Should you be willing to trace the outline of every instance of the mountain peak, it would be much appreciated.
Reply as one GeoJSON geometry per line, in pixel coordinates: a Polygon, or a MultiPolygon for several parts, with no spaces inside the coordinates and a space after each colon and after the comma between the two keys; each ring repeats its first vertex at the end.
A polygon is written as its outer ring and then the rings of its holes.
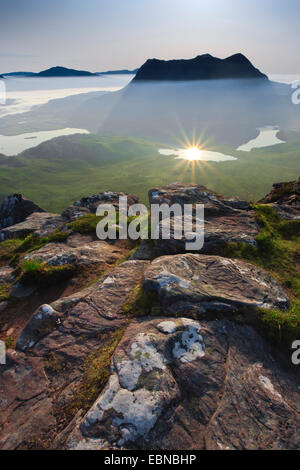
{"type": "Polygon", "coordinates": [[[135,81],[176,81],[201,80],[224,79],[262,79],[267,80],[267,76],[262,73],[241,53],[238,53],[224,59],[214,57],[210,54],[199,55],[192,59],[170,60],[148,59],[136,74],[135,81]]]}
{"type": "Polygon", "coordinates": [[[39,76],[52,77],[58,76],[56,77],[63,76],[90,76],[94,75],[93,73],[86,71],[71,69],[64,67],[60,66],[56,66],[40,72],[35,75],[39,76]]]}

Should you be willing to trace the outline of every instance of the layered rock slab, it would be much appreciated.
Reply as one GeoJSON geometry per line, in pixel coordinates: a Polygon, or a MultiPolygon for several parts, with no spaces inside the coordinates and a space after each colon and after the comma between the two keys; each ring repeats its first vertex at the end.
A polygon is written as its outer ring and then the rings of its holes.
{"type": "Polygon", "coordinates": [[[45,305],[39,308],[21,334],[17,342],[18,351],[14,353],[15,362],[9,361],[5,367],[0,366],[0,384],[6,384],[8,375],[14,378],[15,394],[11,398],[9,389],[3,385],[1,389],[0,440],[1,446],[10,449],[28,445],[28,439],[34,436],[40,436],[44,429],[56,423],[52,408],[70,403],[85,371],[85,361],[104,346],[109,333],[124,327],[128,320],[122,309],[130,293],[141,280],[146,261],[128,261],[111,270],[109,274],[103,277],[97,283],[69,298],[60,299],[50,305],[45,305]],[[37,399],[32,410],[27,405],[26,389],[36,389],[37,399]],[[41,383],[42,390],[34,384],[36,375],[41,383]],[[20,416],[14,415],[14,409],[19,409],[20,416]],[[44,403],[44,388],[48,400],[44,403]],[[18,364],[16,377],[15,364],[16,360],[18,364]],[[44,421],[49,426],[44,426],[44,421]],[[20,350],[26,352],[26,356],[20,350]]]}
{"type": "Polygon", "coordinates": [[[199,322],[182,318],[151,318],[133,322],[128,328],[113,357],[110,380],[96,402],[84,417],[80,417],[67,438],[65,445],[68,449],[169,449],[299,449],[300,439],[298,431],[300,422],[299,381],[285,373],[275,362],[267,345],[252,328],[240,326],[228,321],[199,322]]]}
{"type": "Polygon", "coordinates": [[[36,434],[40,434],[54,424],[54,418],[51,412],[52,407],[52,403],[48,393],[50,382],[45,373],[42,359],[35,357],[27,357],[20,353],[13,351],[8,351],[6,357],[6,364],[0,366],[0,449],[4,450],[17,449],[26,440],[30,441],[36,434]]]}
{"type": "Polygon", "coordinates": [[[157,293],[158,299],[165,311],[171,314],[180,314],[191,313],[200,314],[222,312],[242,312],[246,309],[253,309],[257,307],[286,309],[289,305],[289,301],[283,290],[271,276],[262,269],[246,262],[224,258],[218,256],[191,254],[181,254],[183,255],[165,256],[155,259],[145,271],[143,279],[144,290],[157,293]]]}
{"type": "Polygon", "coordinates": [[[187,247],[186,243],[194,240],[196,231],[202,231],[204,244],[197,252],[212,254],[215,253],[229,243],[246,243],[256,246],[256,240],[259,230],[249,203],[238,198],[226,198],[200,185],[192,185],[175,183],[148,191],[150,204],[165,204],[169,207],[176,203],[183,209],[186,204],[191,205],[193,214],[186,216],[185,221],[190,227],[183,229],[184,216],[171,213],[170,217],[163,217],[156,228],[158,235],[154,243],[159,254],[170,254],[183,253],[194,250],[187,247]],[[196,211],[196,205],[204,205],[204,220],[196,211]],[[164,237],[163,233],[167,233],[170,229],[170,237],[164,237]],[[176,232],[181,234],[179,239],[175,236],[176,232]]]}
{"type": "Polygon", "coordinates": [[[23,258],[26,260],[39,260],[53,266],[64,266],[69,265],[75,268],[82,266],[87,266],[105,263],[106,264],[112,264],[118,260],[122,255],[122,251],[116,247],[105,242],[99,241],[95,241],[91,242],[84,242],[77,246],[73,247],[66,243],[49,243],[43,247],[28,254],[23,258]]]}
{"type": "Polygon", "coordinates": [[[25,220],[21,222],[3,229],[0,232],[0,240],[3,241],[7,239],[24,238],[29,235],[36,232],[40,233],[42,235],[47,235],[52,232],[61,227],[63,222],[59,215],[45,212],[35,212],[28,216],[25,220]]]}

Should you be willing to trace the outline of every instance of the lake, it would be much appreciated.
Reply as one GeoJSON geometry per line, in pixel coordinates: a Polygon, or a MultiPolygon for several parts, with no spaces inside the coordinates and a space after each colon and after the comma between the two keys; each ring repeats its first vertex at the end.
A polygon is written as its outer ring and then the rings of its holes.
{"type": "Polygon", "coordinates": [[[80,77],[9,77],[4,80],[6,91],[6,105],[0,105],[0,117],[2,117],[13,114],[23,113],[31,110],[36,106],[49,102],[50,100],[62,98],[78,94],[99,91],[116,91],[127,85],[135,75],[121,75],[111,75],[80,77]]]}
{"type": "MultiPolygon", "coordinates": [[[[11,115],[20,114],[20,124],[26,121],[26,114],[22,114],[30,111],[54,99],[61,99],[80,94],[101,91],[117,91],[127,85],[135,75],[121,75],[110,75],[83,77],[10,77],[5,79],[6,95],[6,103],[0,106],[0,118],[11,115]]],[[[0,135],[0,153],[9,156],[15,155],[25,150],[36,146],[43,142],[57,137],[80,133],[85,134],[90,133],[86,129],[68,128],[48,131],[40,131],[15,135],[0,135]]]]}
{"type": "Polygon", "coordinates": [[[233,160],[237,160],[237,158],[214,151],[210,151],[202,149],[198,149],[197,147],[189,147],[191,148],[167,149],[159,149],[159,153],[162,155],[169,156],[175,155],[175,159],[181,159],[186,160],[190,162],[197,161],[202,161],[221,162],[233,160]]]}
{"type": "Polygon", "coordinates": [[[260,148],[286,143],[278,138],[277,135],[280,130],[278,127],[272,126],[268,126],[263,128],[257,129],[259,130],[259,134],[256,138],[251,140],[245,144],[242,145],[237,148],[238,151],[242,151],[249,152],[255,148],[260,148]]]}
{"type": "Polygon", "coordinates": [[[48,131],[41,131],[37,132],[20,134],[15,136],[10,136],[0,135],[0,154],[5,154],[3,155],[10,156],[15,155],[25,150],[36,146],[40,144],[45,141],[52,139],[56,137],[69,135],[76,134],[89,134],[89,131],[84,129],[68,128],[56,130],[48,131]]]}

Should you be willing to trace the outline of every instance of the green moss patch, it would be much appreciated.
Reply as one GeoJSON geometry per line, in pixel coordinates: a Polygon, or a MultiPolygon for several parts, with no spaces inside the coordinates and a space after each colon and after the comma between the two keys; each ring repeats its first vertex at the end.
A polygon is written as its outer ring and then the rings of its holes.
{"type": "Polygon", "coordinates": [[[0,302],[7,300],[9,297],[10,287],[12,287],[8,284],[4,283],[5,284],[0,284],[0,302]]]}
{"type": "Polygon", "coordinates": [[[39,260],[24,260],[21,264],[21,275],[19,280],[24,284],[35,284],[41,286],[45,286],[57,283],[65,280],[72,276],[74,272],[74,268],[70,265],[60,266],[52,266],[39,260]]]}
{"type": "Polygon", "coordinates": [[[291,301],[291,306],[289,310],[285,311],[261,309],[257,309],[257,318],[259,325],[267,336],[278,346],[286,348],[290,348],[292,341],[300,338],[300,267],[296,265],[300,254],[300,221],[292,221],[282,220],[270,205],[255,205],[254,207],[257,221],[261,228],[260,232],[257,238],[257,247],[245,244],[239,244],[233,243],[229,244],[223,249],[221,254],[227,257],[236,258],[251,262],[267,270],[285,289],[291,301]]]}
{"type": "Polygon", "coordinates": [[[101,217],[93,214],[89,214],[91,215],[85,215],[72,222],[68,224],[68,228],[69,228],[73,231],[82,234],[95,234],[96,232],[96,228],[98,223],[101,219],[101,217]]]}

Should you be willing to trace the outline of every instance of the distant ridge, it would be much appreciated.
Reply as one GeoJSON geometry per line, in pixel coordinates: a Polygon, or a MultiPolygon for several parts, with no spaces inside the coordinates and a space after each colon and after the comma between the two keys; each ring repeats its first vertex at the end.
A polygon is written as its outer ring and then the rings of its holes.
{"type": "Polygon", "coordinates": [[[77,70],[59,66],[56,66],[37,73],[31,72],[13,72],[2,74],[3,78],[8,77],[59,77],[80,76],[93,76],[98,75],[87,71],[77,70]]]}
{"type": "Polygon", "coordinates": [[[40,72],[36,74],[36,76],[45,77],[74,76],[91,76],[96,75],[92,73],[87,71],[81,71],[73,69],[69,69],[64,67],[57,66],[40,72]]]}
{"type": "Polygon", "coordinates": [[[137,68],[138,69],[130,70],[126,69],[106,71],[104,72],[99,72],[96,74],[103,75],[110,75],[127,74],[135,74],[137,73],[139,69],[137,68]]]}
{"type": "Polygon", "coordinates": [[[181,60],[169,60],[169,61],[154,59],[148,59],[138,71],[133,81],[173,81],[200,80],[223,79],[251,79],[256,78],[268,80],[268,77],[257,69],[252,64],[243,54],[239,53],[224,59],[214,57],[209,54],[199,55],[193,59],[181,60]]]}
{"type": "Polygon", "coordinates": [[[36,76],[36,73],[32,72],[28,72],[18,71],[19,72],[14,72],[6,73],[2,74],[4,78],[5,77],[15,76],[18,77],[29,77],[36,76]]]}

